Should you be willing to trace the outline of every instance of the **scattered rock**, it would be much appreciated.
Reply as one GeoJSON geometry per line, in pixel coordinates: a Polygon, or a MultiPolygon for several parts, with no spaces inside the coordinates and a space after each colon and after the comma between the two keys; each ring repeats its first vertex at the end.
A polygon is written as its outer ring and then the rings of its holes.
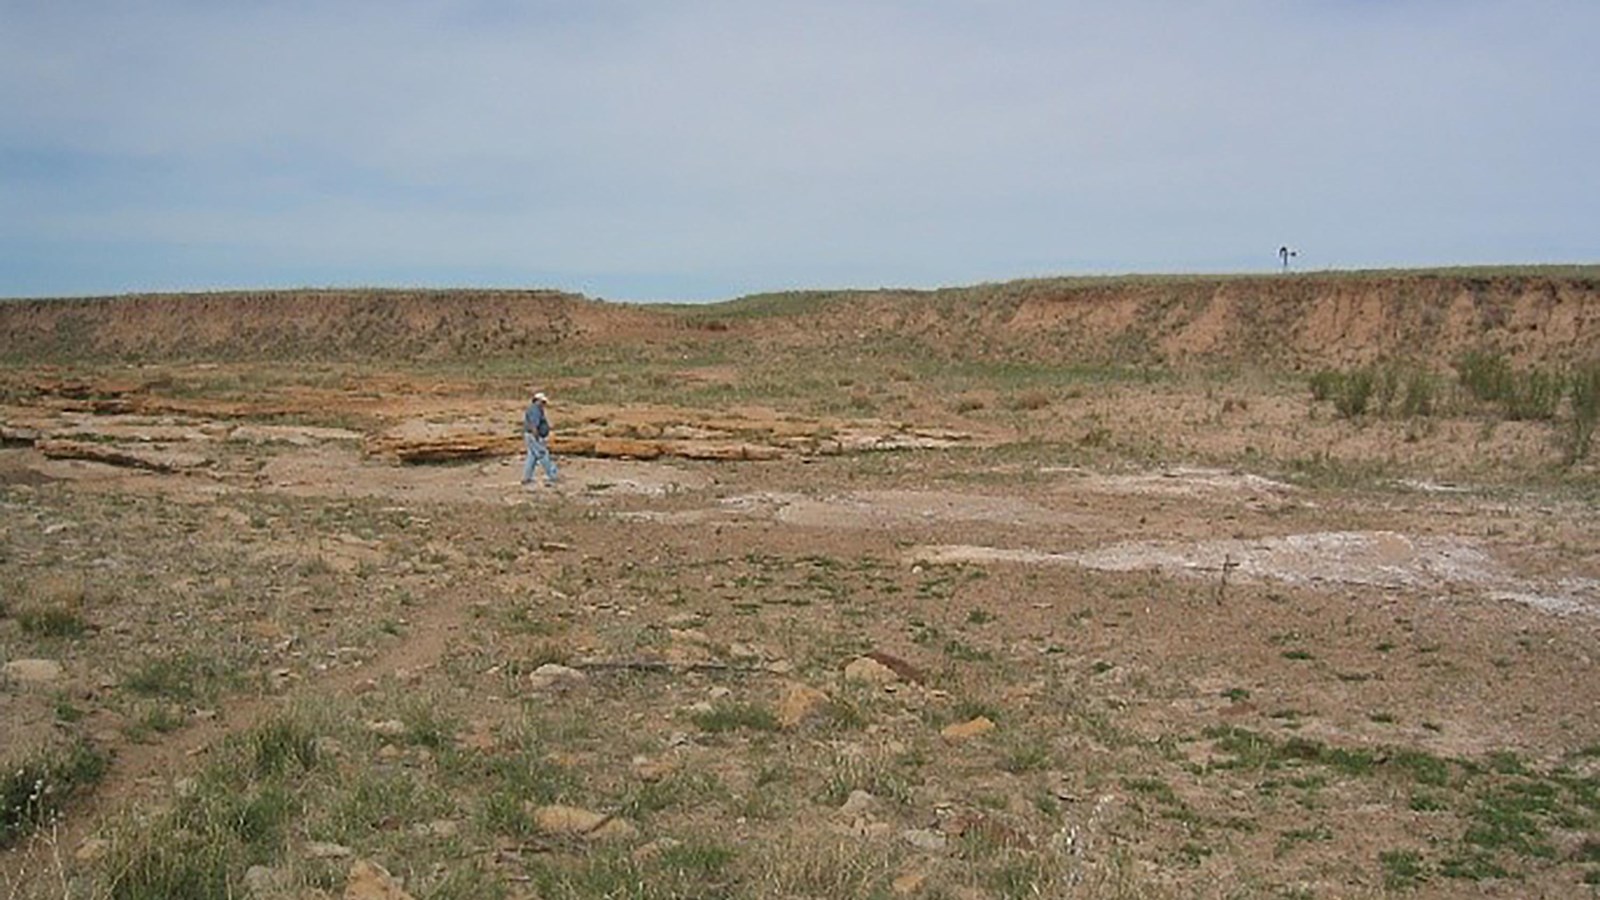
{"type": "Polygon", "coordinates": [[[335,843],[327,842],[310,842],[306,845],[305,854],[310,859],[331,859],[348,858],[353,856],[354,851],[349,847],[335,843]]]}
{"type": "Polygon", "coordinates": [[[150,449],[117,447],[96,442],[59,439],[39,439],[34,446],[49,459],[81,459],[121,467],[168,473],[208,466],[212,461],[200,454],[150,449]]]}
{"type": "Polygon", "coordinates": [[[446,818],[427,823],[420,823],[413,827],[413,833],[423,837],[448,838],[458,835],[460,830],[460,823],[446,818]]]}
{"type": "Polygon", "coordinates": [[[919,684],[925,682],[926,674],[923,670],[909,662],[896,656],[882,651],[875,650],[865,654],[865,657],[883,665],[895,673],[902,680],[919,684]]]}
{"type": "Polygon", "coordinates": [[[891,889],[896,896],[909,896],[917,893],[928,880],[928,873],[921,871],[910,871],[896,877],[891,884],[891,889]]]}
{"type": "Polygon", "coordinates": [[[600,841],[617,841],[628,840],[638,836],[639,829],[626,819],[614,817],[607,820],[603,824],[584,835],[586,839],[600,841]]]}
{"type": "Polygon", "coordinates": [[[368,860],[358,860],[351,866],[343,896],[344,900],[414,900],[410,894],[404,890],[403,885],[381,865],[368,860]]]}
{"type": "Polygon", "coordinates": [[[532,810],[534,821],[541,831],[553,834],[579,835],[588,833],[604,824],[609,817],[603,814],[579,808],[560,805],[539,806],[532,810]]]}
{"type": "Polygon", "coordinates": [[[901,838],[908,844],[917,849],[932,852],[941,852],[945,850],[948,844],[948,840],[944,834],[930,829],[909,829],[901,833],[901,838]]]}
{"type": "Polygon", "coordinates": [[[785,690],[777,705],[777,719],[780,726],[786,729],[794,728],[821,711],[831,698],[825,693],[802,683],[791,682],[785,690]]]}
{"type": "Polygon", "coordinates": [[[638,829],[627,819],[580,808],[558,805],[549,805],[534,808],[531,813],[538,828],[547,834],[577,836],[594,841],[631,839],[639,834],[638,829]]]}
{"type": "Polygon", "coordinates": [[[941,732],[941,736],[949,741],[956,741],[968,739],[987,733],[996,727],[994,723],[986,717],[978,716],[970,721],[945,727],[941,732]]]}
{"type": "Polygon", "coordinates": [[[586,680],[586,674],[580,670],[555,663],[547,663],[540,666],[529,675],[528,684],[531,689],[538,690],[553,687],[558,685],[565,686],[586,680]]]}
{"type": "Polygon", "coordinates": [[[696,629],[678,629],[668,628],[668,634],[672,641],[703,647],[709,647],[713,641],[703,632],[696,629]]]}
{"type": "Polygon", "coordinates": [[[397,719],[389,720],[374,720],[366,723],[367,730],[372,733],[387,737],[398,737],[406,734],[406,725],[397,719]]]}
{"type": "Polygon", "coordinates": [[[93,862],[102,858],[111,848],[111,842],[101,838],[91,837],[84,840],[73,853],[74,859],[83,862],[93,862]]]}
{"type": "Polygon", "coordinates": [[[263,865],[252,865],[245,872],[243,882],[250,896],[261,897],[276,895],[285,891],[288,886],[286,874],[283,870],[263,865]]]}
{"type": "Polygon", "coordinates": [[[653,760],[647,757],[636,757],[632,762],[632,769],[636,777],[645,782],[658,782],[676,770],[676,764],[668,759],[657,759],[653,760]]]}
{"type": "Polygon", "coordinates": [[[63,676],[63,668],[57,661],[46,659],[17,659],[6,663],[3,668],[4,679],[25,684],[47,684],[60,680],[63,676]]]}
{"type": "Polygon", "coordinates": [[[546,552],[560,552],[572,550],[572,545],[564,542],[552,541],[547,541],[540,542],[539,549],[546,552]]]}
{"type": "Polygon", "coordinates": [[[646,862],[658,856],[664,851],[682,846],[682,841],[669,837],[663,837],[651,841],[636,848],[631,854],[631,858],[636,862],[646,862]]]}
{"type": "Polygon", "coordinates": [[[1032,836],[1027,833],[989,816],[976,812],[967,812],[955,817],[945,825],[945,832],[961,836],[975,836],[981,838],[988,846],[1012,847],[1031,847],[1035,844],[1032,836]]]}
{"type": "Polygon", "coordinates": [[[844,677],[846,681],[871,685],[884,685],[899,681],[900,677],[895,671],[875,659],[863,656],[852,661],[844,668],[844,677]]]}
{"type": "Polygon", "coordinates": [[[474,722],[470,730],[457,735],[457,744],[460,748],[474,750],[487,753],[496,750],[499,741],[491,725],[484,722],[474,722]]]}
{"type": "Polygon", "coordinates": [[[846,801],[840,808],[840,813],[848,818],[856,818],[868,815],[876,803],[876,797],[869,792],[858,789],[852,791],[846,801]]]}

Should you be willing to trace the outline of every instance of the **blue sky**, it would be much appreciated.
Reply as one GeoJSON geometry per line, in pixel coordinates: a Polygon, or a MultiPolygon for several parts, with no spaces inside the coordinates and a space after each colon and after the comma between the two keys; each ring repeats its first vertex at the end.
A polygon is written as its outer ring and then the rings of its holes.
{"type": "Polygon", "coordinates": [[[1286,242],[1304,269],[1600,261],[1599,3],[1589,0],[1219,0],[1100,2],[972,0],[616,0],[497,2],[157,0],[0,0],[0,297],[308,286],[554,287],[617,300],[723,299],[755,291],[813,287],[939,286],[1055,274],[1270,271],[1286,242]]]}

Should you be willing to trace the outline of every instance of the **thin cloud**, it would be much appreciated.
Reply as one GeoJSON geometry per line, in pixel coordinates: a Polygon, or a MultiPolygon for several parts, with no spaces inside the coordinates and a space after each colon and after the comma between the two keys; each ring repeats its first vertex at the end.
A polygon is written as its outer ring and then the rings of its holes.
{"type": "Polygon", "coordinates": [[[488,3],[212,4],[156,0],[105,5],[0,3],[0,294],[294,283],[330,276],[356,283],[539,283],[625,298],[723,297],[745,290],[829,283],[929,285],[1053,272],[1270,268],[1278,242],[1302,245],[1308,264],[1353,266],[1593,259],[1600,185],[1587,158],[1600,129],[1582,114],[1600,74],[1583,37],[1600,25],[1600,8],[1588,3],[1397,2],[1003,3],[488,3]]]}

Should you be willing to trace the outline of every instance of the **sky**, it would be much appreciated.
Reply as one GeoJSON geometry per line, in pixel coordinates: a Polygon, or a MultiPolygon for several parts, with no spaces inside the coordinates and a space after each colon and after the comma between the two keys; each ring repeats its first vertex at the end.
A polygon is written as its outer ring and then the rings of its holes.
{"type": "Polygon", "coordinates": [[[755,292],[811,288],[938,287],[1051,275],[1276,271],[1286,244],[1298,270],[1600,262],[1600,2],[1586,0],[509,0],[0,0],[0,298],[297,286],[558,288],[612,300],[720,300],[755,292]]]}

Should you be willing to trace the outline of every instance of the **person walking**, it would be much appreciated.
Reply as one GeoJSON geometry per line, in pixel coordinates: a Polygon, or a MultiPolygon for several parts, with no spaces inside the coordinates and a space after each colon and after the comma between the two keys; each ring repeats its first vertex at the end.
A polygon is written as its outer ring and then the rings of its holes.
{"type": "Polygon", "coordinates": [[[534,392],[530,403],[524,414],[523,433],[527,453],[520,484],[526,486],[535,484],[535,466],[543,467],[547,487],[555,487],[558,477],[557,468],[547,444],[551,429],[545,410],[548,399],[544,391],[534,392]]]}

